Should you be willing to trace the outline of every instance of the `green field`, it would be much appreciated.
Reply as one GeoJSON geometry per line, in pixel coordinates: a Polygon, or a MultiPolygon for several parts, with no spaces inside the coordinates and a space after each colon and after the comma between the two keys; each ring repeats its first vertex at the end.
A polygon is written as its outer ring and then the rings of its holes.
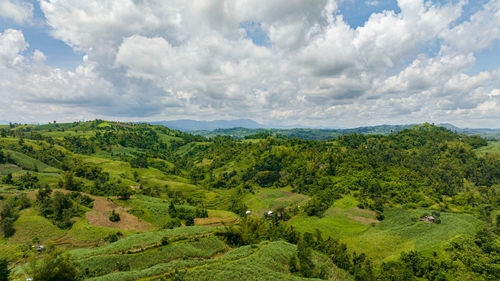
{"type": "Polygon", "coordinates": [[[256,191],[255,194],[248,194],[245,198],[245,203],[248,207],[250,211],[259,215],[263,215],[265,213],[270,210],[275,210],[281,207],[287,208],[286,207],[298,206],[305,203],[310,197],[303,195],[291,192],[289,188],[279,189],[271,189],[261,188],[256,191]]]}
{"type": "Polygon", "coordinates": [[[22,153],[14,151],[9,150],[5,150],[5,152],[4,153],[9,155],[14,163],[20,167],[27,170],[40,172],[45,173],[56,173],[60,172],[60,170],[56,168],[50,166],[36,159],[34,159],[22,153]]]}
{"type": "Polygon", "coordinates": [[[430,224],[415,220],[425,213],[431,213],[431,211],[422,209],[412,210],[397,208],[388,209],[384,212],[385,218],[382,222],[377,222],[374,212],[360,209],[356,207],[357,202],[351,197],[346,197],[335,202],[334,206],[327,210],[322,218],[300,215],[291,219],[288,223],[292,225],[302,232],[314,232],[316,228],[326,235],[344,242],[349,246],[356,249],[363,249],[363,252],[378,261],[395,259],[403,251],[415,250],[424,251],[441,250],[446,243],[462,235],[473,235],[482,224],[479,220],[470,215],[454,213],[441,213],[442,224],[430,224]]]}
{"type": "Polygon", "coordinates": [[[482,147],[476,150],[481,154],[485,154],[487,153],[500,155],[500,140],[495,140],[497,141],[489,141],[487,146],[482,147]]]}
{"type": "MultiPolygon", "coordinates": [[[[40,244],[69,253],[86,280],[247,280],[303,280],[303,260],[296,264],[300,253],[309,253],[313,267],[311,275],[330,280],[362,280],[358,273],[374,274],[370,280],[378,280],[384,263],[391,262],[403,266],[403,252],[415,251],[449,270],[447,277],[459,269],[470,275],[463,280],[492,280],[495,259],[493,250],[498,244],[498,192],[500,142],[467,137],[427,124],[396,133],[373,136],[366,132],[325,141],[299,139],[309,130],[297,130],[290,137],[261,135],[260,139],[238,140],[227,137],[204,138],[158,126],[96,120],[63,124],[19,125],[6,129],[1,137],[0,190],[2,216],[10,217],[14,233],[9,237],[2,224],[0,243],[0,257],[8,260],[15,280],[23,280],[30,275],[30,263],[51,254],[38,253],[32,244],[40,244]],[[418,219],[440,209],[440,223],[427,223],[418,219]],[[469,239],[468,250],[459,250],[450,248],[460,239],[469,239]],[[53,189],[52,196],[44,197],[35,189],[46,186],[53,189]],[[276,212],[271,216],[263,216],[270,210],[276,212]],[[252,216],[241,215],[250,210],[252,216]]],[[[327,138],[322,130],[313,138],[327,138]]]]}

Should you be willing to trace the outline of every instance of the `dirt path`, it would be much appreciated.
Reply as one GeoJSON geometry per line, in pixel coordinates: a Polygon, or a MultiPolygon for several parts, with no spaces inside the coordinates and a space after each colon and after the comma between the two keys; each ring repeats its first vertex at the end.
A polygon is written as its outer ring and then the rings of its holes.
{"type": "Polygon", "coordinates": [[[127,213],[127,209],[119,206],[110,200],[106,198],[102,197],[90,196],[94,201],[93,210],[86,213],[86,217],[89,223],[89,224],[97,226],[106,227],[129,230],[140,231],[148,231],[153,229],[152,225],[149,223],[141,221],[137,217],[127,213]],[[120,221],[116,222],[110,222],[109,217],[112,211],[113,210],[120,215],[120,221]]]}

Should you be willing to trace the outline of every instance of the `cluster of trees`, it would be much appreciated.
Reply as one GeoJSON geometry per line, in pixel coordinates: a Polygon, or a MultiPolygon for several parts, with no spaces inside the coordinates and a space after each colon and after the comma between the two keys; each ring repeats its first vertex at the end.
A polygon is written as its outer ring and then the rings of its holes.
{"type": "Polygon", "coordinates": [[[10,237],[15,234],[14,223],[19,217],[19,211],[27,208],[31,206],[31,203],[29,199],[26,194],[17,195],[7,198],[2,198],[3,205],[0,211],[1,220],[0,221],[0,226],[2,230],[4,238],[10,237]]]}
{"type": "Polygon", "coordinates": [[[72,224],[71,218],[81,215],[82,211],[77,205],[82,205],[92,209],[93,201],[90,197],[76,192],[66,194],[59,191],[56,191],[51,197],[52,191],[49,187],[40,188],[36,196],[36,202],[38,205],[40,215],[52,220],[53,223],[62,229],[71,228],[72,224]]]}
{"type": "Polygon", "coordinates": [[[208,217],[208,212],[206,208],[200,207],[194,208],[196,209],[177,206],[177,208],[172,200],[169,206],[168,213],[171,219],[164,228],[170,228],[177,227],[181,225],[181,220],[184,220],[186,226],[194,226],[194,218],[204,218],[208,217]]]}
{"type": "Polygon", "coordinates": [[[473,280],[498,280],[500,276],[498,265],[500,248],[495,241],[495,235],[486,228],[480,231],[473,237],[464,237],[458,238],[451,243],[444,252],[421,253],[417,251],[403,252],[397,260],[383,263],[379,266],[375,265],[364,253],[357,253],[348,248],[345,244],[330,238],[324,239],[321,232],[317,230],[313,233],[306,232],[300,235],[293,227],[254,217],[244,217],[237,225],[228,227],[215,233],[224,239],[231,246],[238,246],[254,244],[264,240],[283,240],[297,245],[297,254],[290,259],[289,266],[291,272],[306,277],[324,278],[326,275],[323,268],[317,268],[312,259],[313,250],[326,254],[336,266],[349,272],[359,281],[391,280],[456,280],[460,279],[473,280]]]}
{"type": "Polygon", "coordinates": [[[444,128],[425,124],[387,136],[351,134],[329,141],[309,141],[297,139],[281,139],[273,137],[257,142],[244,142],[226,137],[214,137],[207,146],[193,146],[189,153],[185,153],[182,160],[174,163],[187,170],[193,182],[214,188],[242,188],[249,191],[245,186],[275,187],[292,186],[295,191],[314,197],[307,209],[309,215],[320,215],[339,196],[346,193],[355,195],[361,203],[359,207],[372,209],[378,213],[379,219],[383,219],[384,207],[396,204],[411,207],[427,207],[438,203],[445,211],[449,203],[474,212],[486,208],[485,213],[493,206],[498,195],[493,187],[500,183],[500,158],[496,155],[478,155],[474,149],[486,145],[486,141],[476,136],[467,136],[454,133],[444,128]],[[203,159],[210,159],[209,164],[199,165],[203,159]],[[464,198],[464,193],[469,193],[468,197],[464,198]]]}

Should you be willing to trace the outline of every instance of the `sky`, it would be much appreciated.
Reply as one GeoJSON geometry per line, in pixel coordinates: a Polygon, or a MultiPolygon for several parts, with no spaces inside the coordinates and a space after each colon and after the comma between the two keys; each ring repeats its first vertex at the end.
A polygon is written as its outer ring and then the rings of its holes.
{"type": "Polygon", "coordinates": [[[481,127],[500,128],[500,0],[190,0],[0,0],[0,122],[45,123],[55,120],[62,122],[99,119],[129,121],[153,121],[183,119],[206,120],[247,118],[266,124],[320,127],[352,127],[384,124],[449,123],[462,127],[481,127]]]}

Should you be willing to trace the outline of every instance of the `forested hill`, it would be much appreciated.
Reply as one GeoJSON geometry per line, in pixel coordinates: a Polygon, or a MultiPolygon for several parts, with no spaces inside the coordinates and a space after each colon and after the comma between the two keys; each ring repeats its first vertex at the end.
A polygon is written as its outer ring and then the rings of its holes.
{"type": "MultiPolygon", "coordinates": [[[[479,156],[474,149],[487,145],[485,140],[477,136],[470,136],[454,133],[442,127],[424,124],[386,136],[378,135],[349,134],[327,141],[314,141],[295,139],[284,139],[269,136],[264,139],[239,140],[228,137],[204,138],[164,127],[141,124],[115,123],[96,120],[82,123],[52,124],[38,126],[24,125],[1,129],[2,136],[39,141],[36,146],[20,142],[3,142],[2,146],[6,150],[21,152],[46,164],[62,170],[72,169],[71,157],[60,148],[82,155],[97,155],[128,162],[133,167],[155,167],[164,172],[189,178],[192,183],[212,188],[238,188],[249,191],[253,186],[268,187],[278,187],[289,186],[298,192],[311,195],[322,201],[330,201],[342,194],[353,192],[367,208],[389,204],[413,204],[430,206],[434,204],[444,204],[444,197],[460,196],[464,190],[478,190],[498,184],[500,163],[498,157],[488,154],[479,156]]],[[[108,189],[99,190],[99,185],[84,185],[80,188],[89,192],[113,192],[108,189]]]]}
{"type": "MultiPolygon", "coordinates": [[[[193,130],[190,133],[207,137],[222,136],[230,136],[239,139],[248,139],[265,138],[269,136],[296,138],[308,140],[323,140],[353,133],[362,134],[373,134],[388,135],[417,126],[414,124],[410,125],[384,125],[343,129],[326,129],[304,128],[282,129],[284,128],[249,128],[239,127],[222,129],[206,130],[193,130]]],[[[438,125],[446,128],[454,132],[470,135],[479,135],[485,138],[492,139],[500,139],[500,129],[481,129],[459,128],[450,124],[442,124],[438,125]]]]}
{"type": "MultiPolygon", "coordinates": [[[[291,280],[309,277],[339,280],[395,280],[443,280],[498,280],[500,217],[499,207],[500,157],[498,141],[487,141],[479,136],[460,134],[426,123],[385,135],[353,133],[322,140],[308,140],[263,134],[252,138],[238,139],[227,136],[203,137],[160,126],[96,120],[61,124],[0,126],[1,226],[5,239],[0,242],[0,257],[7,255],[11,264],[26,263],[24,245],[39,240],[78,247],[103,246],[92,250],[92,259],[81,251],[76,251],[77,265],[85,277],[95,280],[132,280],[159,275],[173,281],[179,272],[195,280],[203,275],[202,268],[214,268],[205,273],[230,272],[236,276],[251,262],[261,273],[291,280]],[[279,254],[279,262],[264,267],[261,261],[252,259],[254,252],[266,259],[279,254]],[[102,246],[106,238],[115,241],[125,235],[121,243],[102,246]],[[153,230],[159,231],[147,236],[133,235],[153,230]],[[194,224],[201,228],[188,229],[176,228],[194,224]],[[204,228],[223,224],[235,224],[222,228],[204,228]],[[423,222],[431,213],[434,218],[431,223],[423,222]],[[97,266],[99,258],[110,262],[97,266]],[[179,237],[167,233],[172,227],[179,237]],[[228,255],[217,259],[217,252],[228,255]],[[238,263],[226,262],[242,258],[238,263]],[[191,262],[191,255],[200,259],[191,262]],[[137,244],[125,245],[128,240],[137,244]],[[230,249],[239,249],[232,255],[230,249]]],[[[16,268],[20,277],[23,269],[16,268]]]]}

